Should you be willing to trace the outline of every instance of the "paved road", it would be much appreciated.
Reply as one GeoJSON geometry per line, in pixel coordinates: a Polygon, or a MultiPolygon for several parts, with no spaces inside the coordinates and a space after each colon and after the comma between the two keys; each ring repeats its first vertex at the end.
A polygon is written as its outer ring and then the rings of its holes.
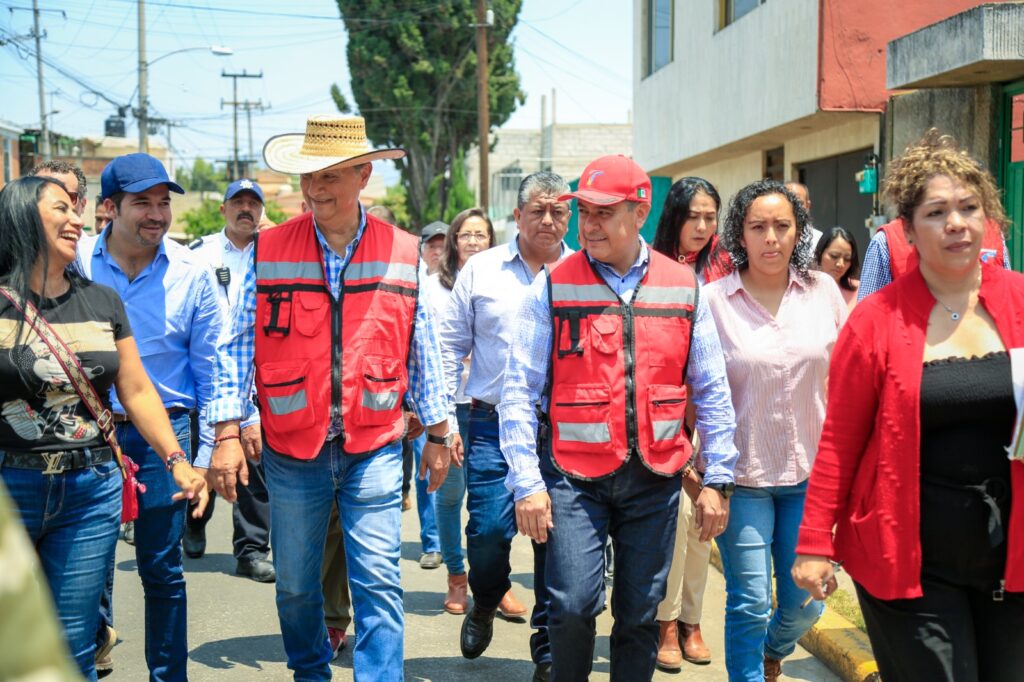
{"type": "MultiPolygon", "coordinates": [[[[258,584],[235,576],[230,542],[231,522],[229,506],[220,500],[208,530],[208,554],[200,560],[186,560],[189,602],[190,679],[194,682],[218,681],[290,680],[275,610],[273,585],[258,584]]],[[[496,620],[494,641],[483,657],[469,662],[459,654],[458,637],[461,618],[447,614],[441,608],[445,586],[444,568],[428,571],[419,568],[418,522],[415,510],[403,514],[402,568],[407,618],[405,673],[409,681],[455,682],[487,680],[528,681],[534,673],[528,650],[529,626],[496,620]]],[[[142,593],[132,547],[118,542],[115,585],[115,620],[121,641],[114,651],[115,671],[105,679],[112,682],[145,680],[142,593]]],[[[723,577],[712,568],[705,600],[703,631],[716,659],[708,666],[687,665],[681,674],[656,673],[658,682],[677,680],[727,680],[722,656],[724,587],[723,577]]],[[[832,682],[839,680],[821,663],[801,648],[784,664],[784,679],[832,682]]],[[[513,583],[525,603],[532,583],[532,552],[525,538],[517,538],[513,548],[513,583]]],[[[612,623],[609,610],[599,619],[593,682],[609,680],[609,635],[612,623]]],[[[335,680],[353,680],[351,651],[344,653],[334,665],[335,680]]]]}

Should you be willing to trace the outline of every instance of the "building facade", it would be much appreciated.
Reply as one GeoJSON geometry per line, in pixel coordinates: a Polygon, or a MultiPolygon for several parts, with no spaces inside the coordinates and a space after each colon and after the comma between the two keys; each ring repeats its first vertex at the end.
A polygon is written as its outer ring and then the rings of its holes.
{"type": "Polygon", "coordinates": [[[704,177],[717,186],[725,201],[747,183],[765,177],[803,182],[810,188],[813,220],[820,230],[839,224],[853,232],[864,253],[873,217],[882,212],[875,194],[860,194],[856,175],[876,159],[881,163],[898,151],[890,135],[900,127],[893,117],[895,93],[887,82],[887,46],[892,41],[980,4],[965,0],[774,0],[634,0],[634,148],[636,160],[652,175],[704,177]]]}

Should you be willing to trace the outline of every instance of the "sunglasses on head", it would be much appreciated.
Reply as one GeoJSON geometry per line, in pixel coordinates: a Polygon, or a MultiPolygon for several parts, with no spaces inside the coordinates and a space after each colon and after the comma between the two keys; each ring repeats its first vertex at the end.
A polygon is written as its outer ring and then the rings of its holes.
{"type": "Polygon", "coordinates": [[[66,191],[73,205],[77,205],[79,201],[80,195],[78,192],[66,191]]]}

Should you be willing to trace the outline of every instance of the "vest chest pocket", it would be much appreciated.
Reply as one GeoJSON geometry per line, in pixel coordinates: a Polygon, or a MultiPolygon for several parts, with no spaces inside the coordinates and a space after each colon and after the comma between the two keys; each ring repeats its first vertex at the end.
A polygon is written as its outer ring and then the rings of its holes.
{"type": "Polygon", "coordinates": [[[299,304],[294,308],[295,327],[300,333],[306,336],[316,336],[327,322],[327,315],[330,307],[327,294],[301,291],[295,294],[299,304]]]}
{"type": "Polygon", "coordinates": [[[265,363],[257,367],[260,400],[264,411],[270,415],[270,420],[277,431],[295,431],[312,427],[315,421],[313,411],[307,391],[308,361],[265,363]]]}
{"type": "Polygon", "coordinates": [[[590,341],[592,346],[599,352],[606,354],[616,354],[622,349],[621,327],[622,323],[620,319],[607,316],[596,316],[591,319],[591,332],[590,341]]]}
{"type": "Polygon", "coordinates": [[[686,386],[660,385],[651,385],[648,389],[648,420],[650,424],[651,451],[665,451],[685,446],[686,442],[684,423],[687,399],[686,386]]]}
{"type": "Polygon", "coordinates": [[[275,291],[267,295],[267,305],[262,321],[264,333],[270,337],[284,337],[289,334],[291,325],[291,311],[293,303],[293,291],[275,291]]]}
{"type": "Polygon", "coordinates": [[[361,373],[362,377],[361,392],[357,412],[359,416],[359,423],[366,425],[385,425],[393,423],[400,415],[402,395],[406,386],[405,369],[399,359],[391,357],[367,355],[363,359],[361,373]]]}
{"type": "Polygon", "coordinates": [[[551,417],[555,446],[561,451],[588,452],[603,454],[613,452],[613,442],[611,430],[610,399],[610,387],[605,384],[570,384],[555,387],[552,397],[551,417]]]}

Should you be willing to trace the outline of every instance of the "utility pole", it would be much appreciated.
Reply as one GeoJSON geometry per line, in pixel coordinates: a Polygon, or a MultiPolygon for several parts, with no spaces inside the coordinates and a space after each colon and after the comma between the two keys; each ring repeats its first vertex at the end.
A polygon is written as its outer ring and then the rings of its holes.
{"type": "Polygon", "coordinates": [[[486,0],[476,0],[476,13],[477,91],[479,152],[479,204],[487,213],[489,205],[489,190],[490,180],[488,164],[489,142],[489,116],[488,67],[487,28],[491,25],[494,13],[486,9],[486,0]]]}
{"type": "Polygon", "coordinates": [[[146,61],[145,20],[145,7],[144,0],[137,0],[138,48],[138,87],[139,93],[138,142],[139,152],[148,154],[148,66],[146,61]]]}
{"type": "Polygon", "coordinates": [[[238,104],[246,111],[248,134],[248,157],[247,170],[250,163],[255,163],[255,157],[253,145],[252,131],[251,114],[254,109],[261,112],[270,108],[270,104],[263,105],[260,99],[255,102],[246,100],[238,104]]]}
{"type": "Polygon", "coordinates": [[[236,180],[240,177],[239,162],[238,119],[238,111],[240,104],[238,100],[237,84],[239,78],[263,78],[262,70],[257,74],[248,74],[244,68],[241,73],[228,73],[222,70],[222,77],[233,79],[233,98],[231,102],[227,102],[221,101],[221,109],[226,105],[233,106],[233,175],[232,180],[236,180]]]}
{"type": "Polygon", "coordinates": [[[42,140],[40,151],[43,161],[50,160],[50,149],[44,88],[43,65],[41,55],[41,34],[39,22],[40,12],[38,5],[38,0],[33,0],[33,11],[35,50],[36,54],[37,78],[40,118],[40,125],[42,140]]]}

